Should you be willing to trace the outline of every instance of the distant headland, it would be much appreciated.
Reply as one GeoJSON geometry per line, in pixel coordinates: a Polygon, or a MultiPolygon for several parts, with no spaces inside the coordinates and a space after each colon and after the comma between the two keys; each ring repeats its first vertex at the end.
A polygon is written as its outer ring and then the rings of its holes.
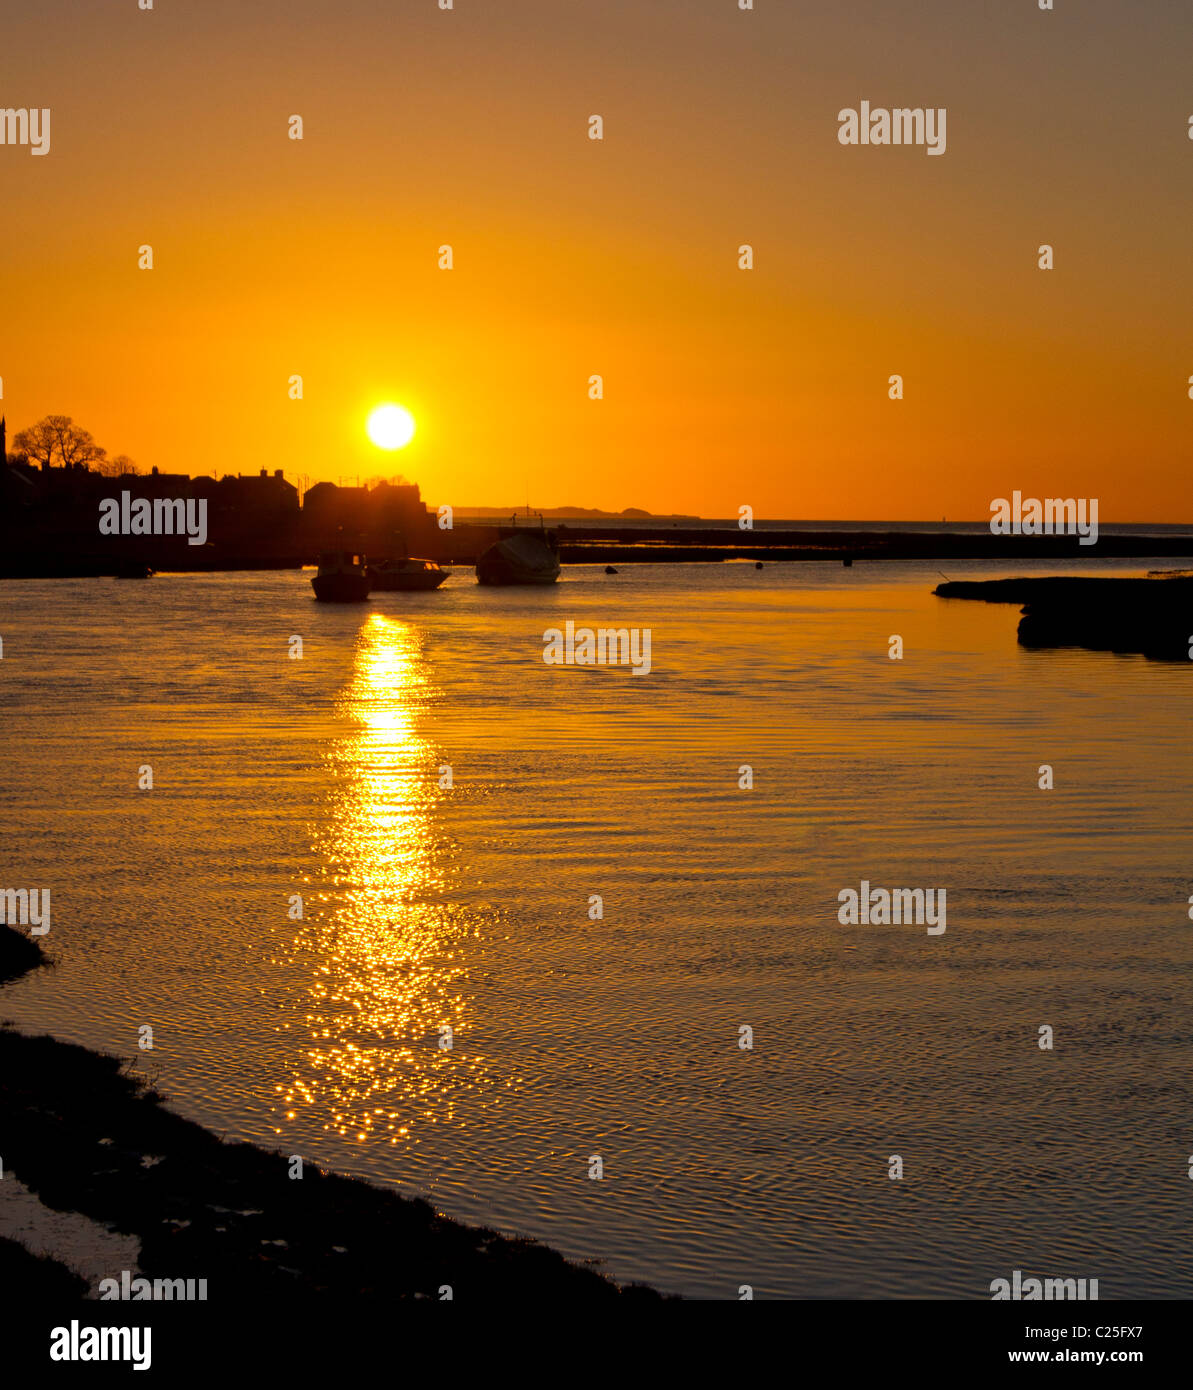
{"type": "MultiPolygon", "coordinates": [[[[704,519],[697,515],[676,513],[658,514],[635,507],[628,507],[616,512],[607,510],[570,505],[563,506],[530,508],[531,513],[547,520],[595,519],[604,520],[648,520],[698,522],[704,519]]],[[[456,515],[464,519],[479,518],[505,519],[519,513],[519,508],[461,506],[456,509],[456,515]]]]}

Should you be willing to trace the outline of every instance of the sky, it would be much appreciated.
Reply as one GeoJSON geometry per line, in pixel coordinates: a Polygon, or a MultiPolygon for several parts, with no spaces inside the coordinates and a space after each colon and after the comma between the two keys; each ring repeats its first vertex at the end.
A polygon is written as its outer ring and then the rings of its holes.
{"type": "Polygon", "coordinates": [[[982,520],[1000,495],[1098,497],[1101,522],[1193,521],[1189,468],[1193,421],[1193,197],[1193,11],[1177,0],[1058,0],[1048,13],[1034,0],[753,0],[527,0],[370,0],[153,0],[37,0],[0,16],[0,107],[50,107],[50,153],[0,145],[0,376],[10,435],[48,413],[67,414],[142,467],[196,474],[280,469],[309,483],[405,474],[434,505],[570,505],[765,518],[982,520]],[[945,108],[947,148],[842,146],[838,112],[861,104],[945,108]],[[364,432],[368,410],[390,400],[410,408],[419,429],[405,451],[379,452],[364,432]],[[1054,246],[1055,269],[1038,269],[1040,245],[1054,246]],[[587,138],[592,114],[604,118],[604,140],[587,138]],[[154,269],[138,269],[140,245],[153,246],[154,269]],[[754,269],[738,269],[740,245],[753,246],[754,269]],[[287,138],[291,115],[303,116],[303,140],[287,138]],[[441,245],[452,245],[454,269],[438,268],[441,245]]]}

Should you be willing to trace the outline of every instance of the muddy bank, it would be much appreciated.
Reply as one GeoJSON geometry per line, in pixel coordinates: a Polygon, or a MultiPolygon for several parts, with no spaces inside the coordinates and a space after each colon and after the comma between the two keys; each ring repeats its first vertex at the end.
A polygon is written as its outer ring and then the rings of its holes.
{"type": "MultiPolygon", "coordinates": [[[[0,1127],[5,1167],[52,1209],[75,1212],[141,1240],[139,1270],[147,1279],[207,1279],[208,1301],[230,1303],[328,1294],[366,1300],[439,1299],[446,1285],[456,1300],[567,1302],[656,1299],[659,1295],[638,1285],[623,1289],[593,1269],[575,1264],[542,1245],[440,1218],[430,1205],[304,1164],[302,1178],[292,1178],[290,1156],[223,1139],[165,1109],[159,1097],[117,1059],[48,1038],[33,1038],[0,1029],[0,1127]]],[[[9,1296],[27,1291],[31,1260],[0,1243],[0,1285],[9,1296]]],[[[62,1268],[51,1265],[41,1273],[44,1286],[64,1289],[62,1268]]],[[[0,960],[23,954],[14,942],[0,944],[0,960]]],[[[17,935],[0,927],[0,937],[17,935]]]]}
{"type": "Polygon", "coordinates": [[[1140,654],[1155,660],[1188,662],[1193,634],[1193,577],[1187,573],[1168,575],[1158,572],[1142,578],[1060,576],[973,581],[951,581],[938,585],[933,593],[941,597],[1023,605],[1018,631],[1019,644],[1032,648],[1076,647],[1126,654],[1140,654]]]}
{"type": "Polygon", "coordinates": [[[17,978],[28,971],[48,962],[37,940],[8,926],[0,925],[0,984],[17,978]]]}
{"type": "Polygon", "coordinates": [[[16,1297],[53,1303],[69,1300],[83,1299],[87,1294],[87,1284],[83,1279],[59,1263],[29,1251],[16,1241],[0,1238],[0,1296],[8,1300],[16,1297]]]}

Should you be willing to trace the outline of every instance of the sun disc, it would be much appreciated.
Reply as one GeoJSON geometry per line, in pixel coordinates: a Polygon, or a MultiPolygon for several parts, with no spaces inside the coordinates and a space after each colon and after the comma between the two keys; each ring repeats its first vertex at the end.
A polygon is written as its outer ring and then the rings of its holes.
{"type": "Polygon", "coordinates": [[[394,450],[405,447],[413,438],[415,431],[415,422],[410,412],[400,405],[388,404],[377,407],[369,416],[366,428],[370,440],[381,449],[394,450]]]}

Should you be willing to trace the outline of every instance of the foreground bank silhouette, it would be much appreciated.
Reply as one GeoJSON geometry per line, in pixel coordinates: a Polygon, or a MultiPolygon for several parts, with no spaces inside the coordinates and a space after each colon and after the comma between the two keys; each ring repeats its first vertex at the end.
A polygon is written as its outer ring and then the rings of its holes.
{"type": "MultiPolygon", "coordinates": [[[[441,1217],[429,1204],[306,1165],[302,1179],[289,1178],[287,1155],[221,1138],[171,1112],[120,1060],[46,1037],[28,1037],[6,1028],[0,1031],[0,1132],[5,1133],[5,1168],[55,1210],[78,1213],[140,1239],[139,1272],[150,1279],[206,1278],[209,1298],[230,1306],[323,1294],[356,1300],[440,1299],[448,1287],[454,1299],[486,1304],[658,1299],[659,1295],[642,1286],[621,1287],[590,1268],[570,1262],[546,1246],[441,1217]]],[[[31,1259],[0,1241],[0,1269],[22,1270],[33,1282],[6,1284],[7,1297],[79,1291],[64,1267],[31,1259]]],[[[44,959],[35,943],[0,925],[0,967],[10,979],[44,959]]]]}

